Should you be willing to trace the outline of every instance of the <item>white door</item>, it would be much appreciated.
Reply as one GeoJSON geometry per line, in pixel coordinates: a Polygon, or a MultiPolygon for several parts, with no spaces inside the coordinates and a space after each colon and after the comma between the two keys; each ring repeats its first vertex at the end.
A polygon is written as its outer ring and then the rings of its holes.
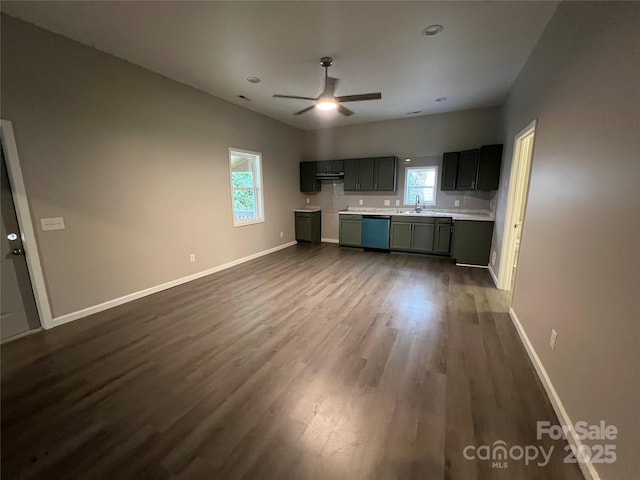
{"type": "Polygon", "coordinates": [[[530,171],[531,159],[533,151],[533,145],[534,133],[531,133],[522,139],[520,167],[516,181],[516,196],[514,208],[513,236],[514,246],[511,281],[509,290],[513,290],[513,285],[515,281],[516,272],[518,261],[522,231],[522,227],[524,220],[528,190],[530,171]]]}
{"type": "Polygon", "coordinates": [[[6,166],[3,153],[2,155],[1,168],[1,192],[0,203],[1,217],[0,264],[0,338],[4,339],[27,331],[40,326],[39,319],[23,248],[6,166]]]}

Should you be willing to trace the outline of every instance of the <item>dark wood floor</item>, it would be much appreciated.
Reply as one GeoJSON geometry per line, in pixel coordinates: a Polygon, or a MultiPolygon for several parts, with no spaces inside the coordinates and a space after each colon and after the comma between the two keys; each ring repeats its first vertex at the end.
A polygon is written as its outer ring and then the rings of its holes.
{"type": "Polygon", "coordinates": [[[507,314],[508,297],[495,289],[486,270],[456,267],[449,260],[358,251],[325,244],[318,246],[298,245],[225,271],[49,331],[39,333],[2,345],[2,478],[163,479],[421,479],[582,479],[577,465],[563,463],[564,444],[536,440],[536,420],[557,421],[507,314]],[[512,445],[555,445],[555,452],[546,468],[511,460],[506,469],[492,468],[491,461],[465,461],[462,449],[467,445],[491,445],[500,439],[512,445]]]}

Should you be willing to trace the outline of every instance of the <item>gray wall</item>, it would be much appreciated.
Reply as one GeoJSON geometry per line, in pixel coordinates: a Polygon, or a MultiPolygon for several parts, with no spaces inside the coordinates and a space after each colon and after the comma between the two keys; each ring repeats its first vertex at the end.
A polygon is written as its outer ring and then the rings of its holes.
{"type": "MultiPolygon", "coordinates": [[[[640,113],[639,4],[618,2],[596,3],[562,2],[512,89],[504,106],[506,159],[511,160],[514,136],[534,118],[538,118],[527,209],[524,223],[518,271],[512,305],[572,420],[604,421],[619,428],[616,463],[595,465],[602,479],[636,479],[640,468],[640,430],[639,353],[638,345],[640,338],[638,290],[640,283],[640,159],[639,125],[640,113]],[[551,350],[548,343],[552,327],[558,331],[556,351],[551,350]]],[[[503,168],[498,217],[503,219],[510,167],[508,162],[503,168]]]]}
{"type": "MultiPolygon", "coordinates": [[[[301,194],[301,207],[309,198],[309,205],[322,206],[322,238],[338,239],[338,211],[348,206],[357,207],[361,198],[365,207],[384,207],[384,200],[390,200],[392,208],[396,200],[403,204],[404,176],[406,166],[437,165],[440,174],[443,152],[477,148],[484,144],[500,143],[500,111],[498,107],[447,113],[305,132],[304,160],[320,160],[395,155],[399,157],[398,178],[398,189],[396,193],[363,194],[343,191],[343,180],[322,181],[322,191],[316,194],[301,194]],[[404,164],[404,158],[412,158],[411,164],[404,164]]],[[[445,192],[438,190],[436,197],[436,208],[454,208],[455,200],[460,200],[459,209],[492,209],[495,192],[445,192]]]]}
{"type": "Polygon", "coordinates": [[[301,157],[302,132],[98,51],[3,15],[2,20],[2,119],[12,120],[53,313],[58,316],[211,268],[294,240],[291,208],[299,202],[298,163],[301,157]],[[266,223],[233,228],[229,181],[228,146],[262,152],[266,223]],[[42,232],[39,218],[63,216],[67,230],[42,232]],[[196,253],[196,263],[189,263],[189,253],[196,253]]]}

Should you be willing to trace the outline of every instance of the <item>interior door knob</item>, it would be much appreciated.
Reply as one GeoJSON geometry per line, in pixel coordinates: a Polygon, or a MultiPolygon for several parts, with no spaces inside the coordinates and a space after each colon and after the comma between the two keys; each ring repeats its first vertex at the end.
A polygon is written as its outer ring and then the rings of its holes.
{"type": "Polygon", "coordinates": [[[25,252],[20,248],[16,248],[12,250],[12,254],[18,256],[16,255],[21,255],[25,252]]]}

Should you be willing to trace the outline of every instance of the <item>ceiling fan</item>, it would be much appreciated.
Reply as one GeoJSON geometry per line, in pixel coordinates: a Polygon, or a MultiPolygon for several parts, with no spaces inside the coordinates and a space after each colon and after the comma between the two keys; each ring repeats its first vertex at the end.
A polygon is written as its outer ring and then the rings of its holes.
{"type": "Polygon", "coordinates": [[[320,63],[325,70],[325,86],[323,91],[317,98],[297,96],[273,94],[273,98],[284,98],[308,100],[314,101],[314,104],[295,113],[296,116],[307,112],[314,108],[322,110],[332,110],[337,109],[342,115],[349,116],[355,113],[342,105],[342,103],[369,100],[378,100],[382,98],[381,92],[341,96],[337,97],[334,95],[339,79],[328,76],[328,69],[333,63],[333,58],[329,57],[322,57],[320,63]]]}

